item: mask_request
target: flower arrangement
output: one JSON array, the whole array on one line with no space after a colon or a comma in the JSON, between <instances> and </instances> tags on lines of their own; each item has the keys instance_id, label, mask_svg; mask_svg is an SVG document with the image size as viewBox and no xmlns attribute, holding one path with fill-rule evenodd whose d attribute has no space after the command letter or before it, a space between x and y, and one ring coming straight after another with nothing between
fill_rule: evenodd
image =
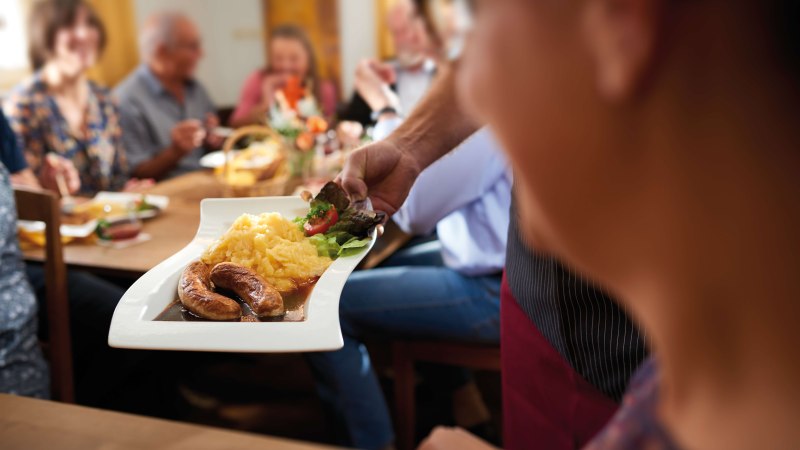
<instances>
[{"instance_id":1,"label":"flower arrangement","mask_svg":"<svg viewBox=\"0 0 800 450\"><path fill-rule=\"evenodd\" d=\"M309 88L304 88L298 77L290 77L283 89L276 93L276 99L269 113L268 122L270 127L274 130L284 139L290 158L292 174L306 176L313 161L314 155L313 149L324 140L325 134L328 130L328 122L323 118L317 103Z\"/></svg>"}]
</instances>

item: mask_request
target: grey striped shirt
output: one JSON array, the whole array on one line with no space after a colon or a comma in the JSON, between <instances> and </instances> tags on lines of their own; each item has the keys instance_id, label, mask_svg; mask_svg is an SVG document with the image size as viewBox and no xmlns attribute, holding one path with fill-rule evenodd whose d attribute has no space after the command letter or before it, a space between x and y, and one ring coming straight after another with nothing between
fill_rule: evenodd
<instances>
[{"instance_id":1,"label":"grey striped shirt","mask_svg":"<svg viewBox=\"0 0 800 450\"><path fill-rule=\"evenodd\" d=\"M507 254L506 272L510 289L521 308L544 336L578 373L599 390L616 401L620 402L630 377L648 353L644 337L632 323L623 310L604 292L592 283L570 271L555 259L529 251L523 242L517 225L518 217L512 205Z\"/></svg>"}]
</instances>

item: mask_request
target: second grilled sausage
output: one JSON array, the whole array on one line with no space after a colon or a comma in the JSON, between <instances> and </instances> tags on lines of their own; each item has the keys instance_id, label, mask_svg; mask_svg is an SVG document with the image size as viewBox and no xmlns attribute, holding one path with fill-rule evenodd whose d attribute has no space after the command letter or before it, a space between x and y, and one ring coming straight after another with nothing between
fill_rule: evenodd
<instances>
[{"instance_id":1,"label":"second grilled sausage","mask_svg":"<svg viewBox=\"0 0 800 450\"><path fill-rule=\"evenodd\" d=\"M179 281L178 294L181 303L192 313L203 318L214 320L235 320L240 318L242 314L241 306L234 300L212 291L210 280L210 272L206 264L200 261L195 261L186 267Z\"/></svg>"},{"instance_id":2,"label":"second grilled sausage","mask_svg":"<svg viewBox=\"0 0 800 450\"><path fill-rule=\"evenodd\" d=\"M280 293L264 279L253 271L247 268L233 263L225 262L216 265L211 271L210 278L216 287L230 290L237 294L241 299L249 305L258 317L274 317L284 315L285 311L284 303Z\"/></svg>"}]
</instances>

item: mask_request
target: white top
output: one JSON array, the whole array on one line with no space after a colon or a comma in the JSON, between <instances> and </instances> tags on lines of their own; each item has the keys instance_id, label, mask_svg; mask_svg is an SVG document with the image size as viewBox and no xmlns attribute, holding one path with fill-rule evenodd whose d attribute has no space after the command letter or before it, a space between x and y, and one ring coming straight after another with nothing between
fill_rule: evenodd
<instances>
[{"instance_id":1,"label":"white top","mask_svg":"<svg viewBox=\"0 0 800 450\"><path fill-rule=\"evenodd\" d=\"M405 116L409 115L421 98L426 94L435 74L436 66L434 60L428 59L423 64L419 70L411 71L399 68L396 71L396 92L398 96L400 104L400 113Z\"/></svg>"},{"instance_id":2,"label":"white top","mask_svg":"<svg viewBox=\"0 0 800 450\"><path fill-rule=\"evenodd\" d=\"M452 152L423 171L415 183L405 203L392 219L406 232L412 234L428 234L435 228L443 248L442 255L446 266L466 275L474 276L499 272L504 267L511 200L512 175L498 144L489 129L483 129L474 134Z\"/></svg>"}]
</instances>

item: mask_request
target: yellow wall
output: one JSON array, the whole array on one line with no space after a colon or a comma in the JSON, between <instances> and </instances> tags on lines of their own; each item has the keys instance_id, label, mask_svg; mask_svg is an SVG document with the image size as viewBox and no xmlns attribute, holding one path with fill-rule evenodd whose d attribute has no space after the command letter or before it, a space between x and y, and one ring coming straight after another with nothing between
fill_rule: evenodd
<instances>
[{"instance_id":1,"label":"yellow wall","mask_svg":"<svg viewBox=\"0 0 800 450\"><path fill-rule=\"evenodd\" d=\"M89 0L102 19L106 28L108 38L106 48L99 62L90 72L90 77L96 81L106 86L112 87L124 78L137 66L139 61L134 8L132 0Z\"/></svg>"},{"instance_id":2,"label":"yellow wall","mask_svg":"<svg viewBox=\"0 0 800 450\"><path fill-rule=\"evenodd\" d=\"M386 16L389 9L396 0L375 0L377 3L376 13L377 35L378 44L377 46L379 59L386 60L393 58L395 54L394 44L391 35L386 26Z\"/></svg>"}]
</instances>

